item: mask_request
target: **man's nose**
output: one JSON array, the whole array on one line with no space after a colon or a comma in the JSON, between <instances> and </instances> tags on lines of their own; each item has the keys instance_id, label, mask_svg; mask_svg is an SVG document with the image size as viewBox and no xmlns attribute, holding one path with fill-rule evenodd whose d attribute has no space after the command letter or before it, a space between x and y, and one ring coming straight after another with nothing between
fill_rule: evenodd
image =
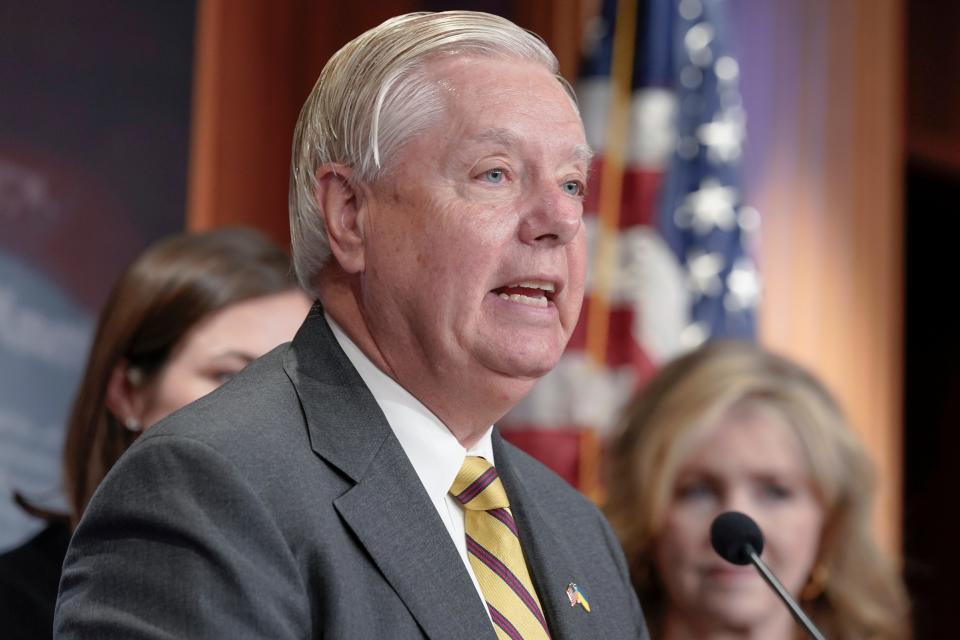
<instances>
[{"instance_id":1,"label":"man's nose","mask_svg":"<svg viewBox=\"0 0 960 640\"><path fill-rule=\"evenodd\" d=\"M556 183L542 185L529 200L520 227L520 239L525 243L546 248L563 246L571 242L576 236L582 224L583 201L564 192Z\"/></svg>"}]
</instances>

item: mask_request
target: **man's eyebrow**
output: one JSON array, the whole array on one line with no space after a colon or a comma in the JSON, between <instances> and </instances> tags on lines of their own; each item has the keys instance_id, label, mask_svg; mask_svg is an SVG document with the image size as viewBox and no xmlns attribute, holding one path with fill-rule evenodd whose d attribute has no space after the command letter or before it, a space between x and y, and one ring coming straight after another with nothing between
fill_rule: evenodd
<instances>
[{"instance_id":1,"label":"man's eyebrow","mask_svg":"<svg viewBox=\"0 0 960 640\"><path fill-rule=\"evenodd\" d=\"M480 132L470 139L479 142L495 142L507 147L515 146L519 146L521 142L520 137L510 130L501 128L492 128ZM588 144L579 144L574 147L570 157L574 161L581 161L588 164L595 154Z\"/></svg>"},{"instance_id":2,"label":"man's eyebrow","mask_svg":"<svg viewBox=\"0 0 960 640\"><path fill-rule=\"evenodd\" d=\"M480 132L470 139L478 142L496 142L508 146L515 146L520 144L520 138L510 130L502 128L492 128Z\"/></svg>"},{"instance_id":3,"label":"man's eyebrow","mask_svg":"<svg viewBox=\"0 0 960 640\"><path fill-rule=\"evenodd\" d=\"M572 159L576 161L580 161L589 164L594 155L594 152L589 145L582 144L575 147L571 155Z\"/></svg>"}]
</instances>

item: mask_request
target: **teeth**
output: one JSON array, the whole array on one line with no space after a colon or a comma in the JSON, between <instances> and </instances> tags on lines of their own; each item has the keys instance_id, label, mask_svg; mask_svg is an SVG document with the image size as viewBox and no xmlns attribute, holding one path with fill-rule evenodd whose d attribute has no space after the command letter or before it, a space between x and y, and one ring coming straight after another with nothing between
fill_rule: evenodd
<instances>
[{"instance_id":1,"label":"teeth","mask_svg":"<svg viewBox=\"0 0 960 640\"><path fill-rule=\"evenodd\" d=\"M548 307L548 302L546 297L530 297L518 294L511 294L502 293L498 294L501 299L537 307Z\"/></svg>"},{"instance_id":2,"label":"teeth","mask_svg":"<svg viewBox=\"0 0 960 640\"><path fill-rule=\"evenodd\" d=\"M554 292L555 288L554 284L550 282L540 281L527 281L509 286L514 287L519 287L539 289L550 292Z\"/></svg>"}]
</instances>

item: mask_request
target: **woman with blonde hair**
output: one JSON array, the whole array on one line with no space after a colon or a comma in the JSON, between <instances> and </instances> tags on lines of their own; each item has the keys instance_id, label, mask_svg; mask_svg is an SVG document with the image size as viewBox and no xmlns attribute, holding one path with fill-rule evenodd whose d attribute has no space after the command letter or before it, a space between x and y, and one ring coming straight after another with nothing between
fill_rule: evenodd
<instances>
[{"instance_id":1,"label":"woman with blonde hair","mask_svg":"<svg viewBox=\"0 0 960 640\"><path fill-rule=\"evenodd\" d=\"M816 378L796 364L746 342L716 342L678 359L663 368L625 410L622 429L613 446L607 513L625 549L634 582L654 636L666 640L693 638L752 638L774 640L805 637L788 612L752 566L740 567L725 562L710 548L709 529L714 517L725 511L743 511L759 523L766 541L762 557L830 640L901 639L910 637L906 591L892 562L879 551L872 538L870 511L874 491L872 465L831 395Z\"/></svg>"}]
</instances>

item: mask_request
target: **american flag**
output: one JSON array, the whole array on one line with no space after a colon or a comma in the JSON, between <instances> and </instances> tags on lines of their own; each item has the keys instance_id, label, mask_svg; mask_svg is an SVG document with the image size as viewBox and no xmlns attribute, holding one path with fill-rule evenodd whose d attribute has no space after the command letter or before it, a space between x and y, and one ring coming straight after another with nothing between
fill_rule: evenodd
<instances>
[{"instance_id":1,"label":"american flag","mask_svg":"<svg viewBox=\"0 0 960 640\"><path fill-rule=\"evenodd\" d=\"M742 203L740 168L746 121L739 89L739 67L730 47L725 0L604 0L602 11L587 27L586 54L576 88L589 144L598 152L591 173L585 212L592 262L581 320L561 361L499 425L505 436L590 495L598 489L600 450L624 403L651 375L661 363L713 337L753 337L760 282L750 250L759 225L759 213Z\"/></svg>"}]
</instances>

